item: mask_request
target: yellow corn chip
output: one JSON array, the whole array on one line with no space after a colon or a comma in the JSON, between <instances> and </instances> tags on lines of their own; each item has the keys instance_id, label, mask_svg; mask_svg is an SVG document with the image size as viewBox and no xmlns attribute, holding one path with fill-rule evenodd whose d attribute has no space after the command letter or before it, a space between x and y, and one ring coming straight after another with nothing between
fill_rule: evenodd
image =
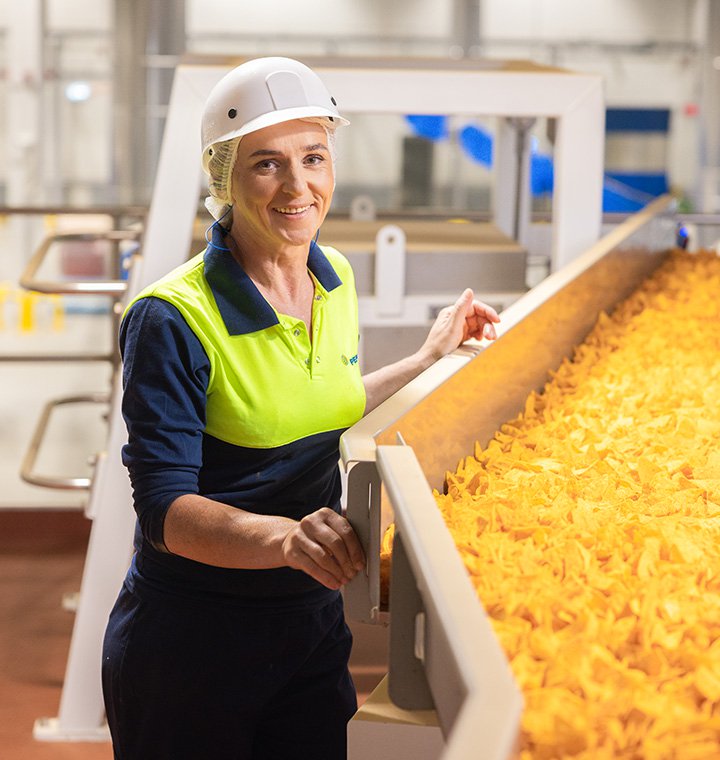
<instances>
[{"instance_id":1,"label":"yellow corn chip","mask_svg":"<svg viewBox=\"0 0 720 760\"><path fill-rule=\"evenodd\" d=\"M484 449L481 445L447 479L447 494L435 494L438 504L525 696L520 760L618 760L684 760L720 758L720 447L720 259L712 254L676 252L611 315L601 314L588 339L552 374L542 393L529 395L521 415L504 425Z\"/></svg>"}]
</instances>

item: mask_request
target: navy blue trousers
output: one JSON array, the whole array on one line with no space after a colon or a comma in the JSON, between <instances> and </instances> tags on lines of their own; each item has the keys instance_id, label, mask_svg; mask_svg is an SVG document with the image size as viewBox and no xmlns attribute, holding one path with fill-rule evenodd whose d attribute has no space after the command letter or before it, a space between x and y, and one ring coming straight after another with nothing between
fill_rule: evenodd
<instances>
[{"instance_id":1,"label":"navy blue trousers","mask_svg":"<svg viewBox=\"0 0 720 760\"><path fill-rule=\"evenodd\" d=\"M103 648L103 691L116 760L344 760L346 756L346 724L357 709L355 690L346 667L353 638L345 623L341 598L317 610L285 612L257 612L172 599L140 597L124 587L110 616Z\"/></svg>"}]
</instances>

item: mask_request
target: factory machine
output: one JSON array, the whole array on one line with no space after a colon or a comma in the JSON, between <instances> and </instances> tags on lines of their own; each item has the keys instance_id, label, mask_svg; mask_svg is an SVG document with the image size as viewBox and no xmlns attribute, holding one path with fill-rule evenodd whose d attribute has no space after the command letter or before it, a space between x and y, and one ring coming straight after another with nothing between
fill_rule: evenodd
<instances>
[{"instance_id":1,"label":"factory machine","mask_svg":"<svg viewBox=\"0 0 720 760\"><path fill-rule=\"evenodd\" d=\"M395 579L392 649L397 649L401 597L412 611L402 639L413 642L406 666L426 687L408 681L401 703L412 708L433 706L454 747L467 730L479 729L494 750L483 757L504 757L511 742L522 703L490 630L484 622L481 659L464 638L458 650L456 638L471 629L464 618L484 619L477 603L470 605L460 571L427 500L425 476L435 485L449 462L453 463L469 438L454 434L477 414L470 409L491 410L490 394L513 399L541 376L552 363L551 347L565 350L567 314L577 314L577 307L557 316L554 335L536 346L518 314L550 293L545 284L523 299L527 231L529 225L527 132L517 132L511 120L536 116L555 120L555 187L553 195L551 265L561 279L578 272L576 258L599 238L601 218L603 107L601 77L515 62L323 59L306 61L341 98L342 112L413 114L484 115L498 117L494 218L490 224L354 223L349 227L327 220L322 239L347 253L358 276L361 327L370 346L403 329L426 331L434 313L468 284L484 283L478 295L503 309L506 335L486 355L481 353L459 377L473 376L459 387L452 373L480 351L478 346L466 346L434 367L356 426L343 442L343 457L348 470L349 514L368 548L368 574L347 589L349 615L363 622L380 622L377 557L380 474L393 504L400 537L394 563L395 575L403 575L402 546L408 546L406 573L429 572L428 581L442 584L434 594L434 606ZM45 741L107 740L100 681L100 654L105 623L130 561L135 520L128 478L117 454L126 440L118 385L113 392L106 454L98 456L89 494L88 513L93 521L58 717L36 721L35 737ZM238 61L214 60L182 64L176 72L151 207L124 297L129 298L182 262L190 253L201 185L199 126L203 103L212 86ZM412 536L416 530L438 535L430 556L417 555ZM473 440L505 417L506 402L486 425L468 424ZM447 443L428 435L421 450L414 430L445 431ZM453 645L454 661L436 658L437 641ZM397 429L380 421L397 419L397 403L410 409ZM412 406L428 393L428 382L443 385L427 399L446 399L441 405L429 400ZM394 474L407 466L417 473L409 486ZM366 369L389 359L378 353L364 362ZM405 678L392 679L391 694L396 700ZM574 338L586 324L573 315ZM453 408L454 427L448 425L446 403ZM400 432L409 446L395 447L396 434ZM447 683L448 701L440 697L439 683ZM512 345L529 349L518 361ZM413 452L421 451L423 474ZM450 757L476 757L459 751ZM435 556L443 544L446 556ZM368 494L373 507L368 518Z\"/></svg>"},{"instance_id":2,"label":"factory machine","mask_svg":"<svg viewBox=\"0 0 720 760\"><path fill-rule=\"evenodd\" d=\"M348 515L369 553L368 574L351 581L345 593L347 616L379 624L390 622L390 663L388 679L367 700L349 726L350 760L362 760L367 757L422 760L467 760L480 757L489 760L504 760L514 755L523 700L432 495L431 487L442 491L445 474L479 442L485 446L504 422L517 416L530 392L542 390L550 372L587 336L601 311L609 312L661 263L674 242L675 223L669 198L664 196L628 220L578 258L534 288L502 313L498 340L490 346L468 344L443 359L345 433L341 442L342 460L348 472ZM381 591L380 544L385 527L393 520L395 529L388 615Z\"/></svg>"}]
</instances>

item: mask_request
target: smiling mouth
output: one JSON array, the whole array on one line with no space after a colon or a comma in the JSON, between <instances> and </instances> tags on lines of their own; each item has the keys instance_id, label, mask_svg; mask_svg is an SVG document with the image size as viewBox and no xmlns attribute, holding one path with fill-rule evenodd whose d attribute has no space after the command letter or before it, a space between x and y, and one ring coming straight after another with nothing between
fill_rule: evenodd
<instances>
[{"instance_id":1,"label":"smiling mouth","mask_svg":"<svg viewBox=\"0 0 720 760\"><path fill-rule=\"evenodd\" d=\"M284 215L290 215L290 216L302 214L311 208L312 204L300 207L277 207L273 210Z\"/></svg>"}]
</instances>

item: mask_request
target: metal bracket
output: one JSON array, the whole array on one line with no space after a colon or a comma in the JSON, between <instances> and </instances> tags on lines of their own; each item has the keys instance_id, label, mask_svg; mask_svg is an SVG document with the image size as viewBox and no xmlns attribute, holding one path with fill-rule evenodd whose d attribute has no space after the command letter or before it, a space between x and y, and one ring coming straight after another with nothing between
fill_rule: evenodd
<instances>
[{"instance_id":1,"label":"metal bracket","mask_svg":"<svg viewBox=\"0 0 720 760\"><path fill-rule=\"evenodd\" d=\"M356 462L349 468L347 483L348 496L346 517L353 527L366 554L366 571L357 575L345 588L343 592L346 611L351 619L366 623L387 623L387 614L381 611L380 590L381 503L381 485L375 462Z\"/></svg>"},{"instance_id":2,"label":"metal bracket","mask_svg":"<svg viewBox=\"0 0 720 760\"><path fill-rule=\"evenodd\" d=\"M350 207L350 219L353 221L374 221L376 217L376 207L375 203L370 195L363 194L354 197L351 202Z\"/></svg>"},{"instance_id":3,"label":"metal bracket","mask_svg":"<svg viewBox=\"0 0 720 760\"><path fill-rule=\"evenodd\" d=\"M397 316L402 314L405 291L406 249L406 234L398 225L385 225L377 232L376 239L375 266L375 286L376 312L378 316Z\"/></svg>"},{"instance_id":4,"label":"metal bracket","mask_svg":"<svg viewBox=\"0 0 720 760\"><path fill-rule=\"evenodd\" d=\"M61 727L61 721L57 718L40 718L35 721L33 728L33 738L40 741L100 742L109 742L111 738L109 729L106 723L96 728L79 728L68 731Z\"/></svg>"},{"instance_id":5,"label":"metal bracket","mask_svg":"<svg viewBox=\"0 0 720 760\"><path fill-rule=\"evenodd\" d=\"M434 709L435 703L425 673L424 661L425 637L425 615L424 608L404 546L401 533L396 532L393 545L390 606L391 612L389 647L388 693L393 703L404 709L415 710Z\"/></svg>"}]
</instances>

